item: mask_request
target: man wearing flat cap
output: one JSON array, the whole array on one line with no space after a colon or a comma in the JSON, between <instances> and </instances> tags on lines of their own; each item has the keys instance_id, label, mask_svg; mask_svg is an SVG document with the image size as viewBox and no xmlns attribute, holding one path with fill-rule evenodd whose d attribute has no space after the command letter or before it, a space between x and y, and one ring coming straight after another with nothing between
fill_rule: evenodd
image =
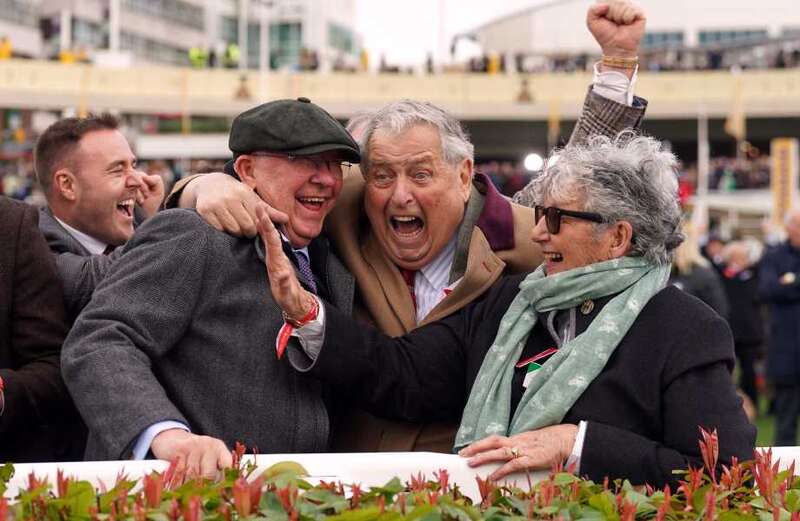
<instances>
[{"instance_id":1,"label":"man wearing flat cap","mask_svg":"<svg viewBox=\"0 0 800 521\"><path fill-rule=\"evenodd\" d=\"M138 229L76 322L63 348L62 365L65 380L90 430L86 459L158 458L179 461L179 470L188 474L210 476L231 463L230 451L236 440L267 453L316 452L327 450L329 422L319 383L296 373L277 359L274 345L264 339L276 339L285 320L265 288L264 252L259 239L239 238L215 230L192 210L175 209L158 213ZM337 120L305 98L269 102L242 113L233 121L229 142L234 157L227 166L277 212L271 216L281 223L286 250L306 288L348 313L351 309L355 282L319 235L324 221L342 187L343 170L360 160L358 146Z\"/></svg>"}]
</instances>

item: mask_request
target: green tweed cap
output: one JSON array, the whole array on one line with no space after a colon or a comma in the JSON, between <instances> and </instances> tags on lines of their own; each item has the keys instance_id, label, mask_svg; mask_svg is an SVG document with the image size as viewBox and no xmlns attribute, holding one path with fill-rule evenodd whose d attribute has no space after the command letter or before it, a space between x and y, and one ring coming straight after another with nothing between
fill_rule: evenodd
<instances>
[{"instance_id":1,"label":"green tweed cap","mask_svg":"<svg viewBox=\"0 0 800 521\"><path fill-rule=\"evenodd\" d=\"M338 152L342 160L354 163L360 163L359 146L343 126L325 110L304 97L294 100L288 99L272 101L250 109L238 115L233 121L229 137L229 147L234 155L234 160L229 161L225 169L229 173L233 174L233 161L240 155L260 151L299 156L314 155L329 152Z\"/></svg>"}]
</instances>

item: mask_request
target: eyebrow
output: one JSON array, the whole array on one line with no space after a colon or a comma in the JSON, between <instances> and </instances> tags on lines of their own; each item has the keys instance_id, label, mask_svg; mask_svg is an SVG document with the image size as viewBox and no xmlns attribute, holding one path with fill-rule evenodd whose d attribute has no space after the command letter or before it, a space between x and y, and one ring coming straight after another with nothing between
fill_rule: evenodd
<instances>
[{"instance_id":1,"label":"eyebrow","mask_svg":"<svg viewBox=\"0 0 800 521\"><path fill-rule=\"evenodd\" d=\"M372 159L369 164L379 167L389 165L393 166L398 164L414 166L423 163L434 163L434 158L433 153L426 151L414 155L409 158L405 158L400 161L390 161L379 158Z\"/></svg>"},{"instance_id":2,"label":"eyebrow","mask_svg":"<svg viewBox=\"0 0 800 521\"><path fill-rule=\"evenodd\" d=\"M129 160L127 159L119 159L121 160L116 160L110 163L106 166L106 170L110 170L116 167L121 165L125 165ZM130 161L134 166L138 160L134 157L129 159L131 160Z\"/></svg>"}]
</instances>

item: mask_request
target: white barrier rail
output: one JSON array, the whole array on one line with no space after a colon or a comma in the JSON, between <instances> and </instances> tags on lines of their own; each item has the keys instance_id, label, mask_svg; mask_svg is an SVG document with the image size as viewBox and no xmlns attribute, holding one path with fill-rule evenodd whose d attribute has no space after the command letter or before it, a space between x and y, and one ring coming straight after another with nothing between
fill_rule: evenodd
<instances>
[{"instance_id":1,"label":"white barrier rail","mask_svg":"<svg viewBox=\"0 0 800 521\"><path fill-rule=\"evenodd\" d=\"M245 460L255 458L258 473L262 472L275 463L286 461L297 462L309 472L308 481L315 483L321 481L340 481L345 484L359 484L364 488L383 485L395 476L404 482L421 472L427 479L434 479L434 473L444 468L448 471L451 483L458 484L463 493L474 500L479 500L480 496L475 476L486 477L500 465L486 465L476 469L468 467L465 459L459 456L439 453L413 452L404 453L273 454L269 455L245 456ZM97 488L103 484L109 488L113 486L118 475L122 472L132 479L138 479L153 471L163 472L168 466L168 462L161 460L146 460L142 461L113 461L23 464L15 465L15 475L11 480L5 496L10 499L27 487L28 476L32 471L39 479L46 478L50 484L55 485L57 470L62 470L65 475L90 482ZM508 482L527 487L528 478L524 473L509 477ZM545 472L533 472L530 480L536 481L546 476Z\"/></svg>"},{"instance_id":2,"label":"white barrier rail","mask_svg":"<svg viewBox=\"0 0 800 521\"><path fill-rule=\"evenodd\" d=\"M308 481L315 483L321 481L340 481L346 484L359 484L364 488L383 485L395 476L405 482L413 475L421 473L429 479L434 479L434 473L444 468L449 472L451 483L457 484L463 493L474 500L480 500L476 476L485 477L498 468L497 464L483 466L477 469L468 467L465 459L455 455L421 452L405 453L278 454L245 456L246 461L255 458L258 473L262 472L275 463L287 461L297 462L309 472ZM125 473L131 479L138 479L153 471L163 472L168 466L168 462L161 460L115 461L20 464L15 466L16 471L5 494L6 498L12 498L27 486L28 475L32 472L40 479L45 478L52 484L56 484L56 473L60 468L65 475L90 482L96 487L104 485L111 489L119 473ZM780 461L780 468L784 469L793 463L800 473L800 447L772 447L773 461ZM514 483L522 487L527 486L529 477L524 474L515 474L506 479L504 483ZM530 477L532 483L546 477L546 472L531 472Z\"/></svg>"}]
</instances>

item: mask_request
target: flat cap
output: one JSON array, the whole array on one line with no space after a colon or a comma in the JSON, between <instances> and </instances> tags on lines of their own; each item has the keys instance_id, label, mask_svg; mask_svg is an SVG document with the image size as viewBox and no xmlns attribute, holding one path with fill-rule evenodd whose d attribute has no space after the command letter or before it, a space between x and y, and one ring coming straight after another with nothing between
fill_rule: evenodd
<instances>
[{"instance_id":1,"label":"flat cap","mask_svg":"<svg viewBox=\"0 0 800 521\"><path fill-rule=\"evenodd\" d=\"M327 152L339 152L343 160L355 163L360 162L359 146L341 124L326 111L305 97L301 97L296 100L279 100L268 102L243 112L235 118L232 124L229 139L229 147L235 156L258 151L274 152L300 156L320 154Z\"/></svg>"}]
</instances>

